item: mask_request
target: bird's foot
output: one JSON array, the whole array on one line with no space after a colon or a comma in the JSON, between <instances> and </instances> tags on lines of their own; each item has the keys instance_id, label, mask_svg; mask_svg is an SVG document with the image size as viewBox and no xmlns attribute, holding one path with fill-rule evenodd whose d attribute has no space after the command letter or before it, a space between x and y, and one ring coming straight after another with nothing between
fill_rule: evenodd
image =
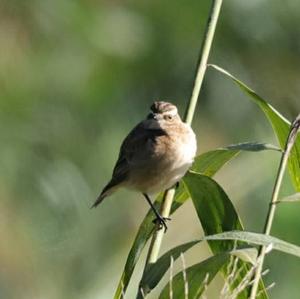
<instances>
[{"instance_id":1,"label":"bird's foot","mask_svg":"<svg viewBox=\"0 0 300 299\"><path fill-rule=\"evenodd\" d=\"M166 222L167 220L171 220L171 218L159 216L157 216L157 218L153 220L153 223L158 225L159 230L160 229L164 228L164 232L166 232L168 228Z\"/></svg>"}]
</instances>

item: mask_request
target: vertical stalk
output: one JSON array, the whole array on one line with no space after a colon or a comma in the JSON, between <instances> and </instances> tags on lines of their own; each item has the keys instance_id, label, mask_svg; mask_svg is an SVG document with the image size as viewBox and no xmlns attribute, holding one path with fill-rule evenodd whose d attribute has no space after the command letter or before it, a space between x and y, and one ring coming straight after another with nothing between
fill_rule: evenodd
<instances>
[{"instance_id":1,"label":"vertical stalk","mask_svg":"<svg viewBox=\"0 0 300 299\"><path fill-rule=\"evenodd\" d=\"M206 71L207 63L216 27L220 12L223 0L213 0L212 3L210 12L205 31L205 33L201 48L194 84L192 94L185 113L184 120L187 123L191 125L195 110L200 91L203 81L204 76Z\"/></svg>"},{"instance_id":2,"label":"vertical stalk","mask_svg":"<svg viewBox=\"0 0 300 299\"><path fill-rule=\"evenodd\" d=\"M187 107L184 119L185 122L191 125L199 95L206 69L209 55L216 27L220 12L221 7L223 0L212 0L212 3L208 19L206 26L204 38L201 47L201 49L197 66L195 79L192 94ZM157 225L150 244L150 245L144 270L144 274L148 265L156 262L157 261L164 234L164 229L159 229ZM162 202L161 209L161 215L167 218L169 217L175 193L175 189L173 188L166 191ZM145 286L141 286L137 298L143 298L148 292Z\"/></svg>"},{"instance_id":3,"label":"vertical stalk","mask_svg":"<svg viewBox=\"0 0 300 299\"><path fill-rule=\"evenodd\" d=\"M300 113L297 118L292 122L289 134L286 142L285 149L282 155L275 183L273 190L268 212L264 228L264 234L270 235L271 230L272 226L278 201L279 193L283 178L286 167L288 162L288 158L290 154L296 139L300 126ZM254 279L253 285L251 290L250 299L255 299L257 292L259 283L261 276L264 260L266 255L267 247L265 246L261 246L258 258L258 263L255 274Z\"/></svg>"}]
</instances>

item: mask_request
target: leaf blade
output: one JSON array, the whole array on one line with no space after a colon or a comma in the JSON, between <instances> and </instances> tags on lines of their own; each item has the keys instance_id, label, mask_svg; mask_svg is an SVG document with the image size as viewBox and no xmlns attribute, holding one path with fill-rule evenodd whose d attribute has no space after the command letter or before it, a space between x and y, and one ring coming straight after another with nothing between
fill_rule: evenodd
<instances>
[{"instance_id":1,"label":"leaf blade","mask_svg":"<svg viewBox=\"0 0 300 299\"><path fill-rule=\"evenodd\" d=\"M189 293L188 294L190 299L197 299L201 295L204 290L204 286L203 283L208 273L207 283L209 283L226 263L230 260L230 253L223 253L211 257L205 260L186 269L186 274L188 282ZM173 298L185 298L185 288L184 284L185 282L181 271L180 273L176 274L172 282ZM170 281L163 289L158 299L169 299Z\"/></svg>"},{"instance_id":2,"label":"leaf blade","mask_svg":"<svg viewBox=\"0 0 300 299\"><path fill-rule=\"evenodd\" d=\"M279 147L271 144L254 142L243 142L245 143L240 143L227 146L226 147L206 152L196 157L191 170L211 177L224 166L228 162L235 157L242 151L256 152L259 151L269 150L282 151Z\"/></svg>"},{"instance_id":3,"label":"leaf blade","mask_svg":"<svg viewBox=\"0 0 300 299\"><path fill-rule=\"evenodd\" d=\"M287 242L275 237L262 234L245 231L231 231L218 234L207 236L202 239L209 240L236 240L262 246L267 246L272 245L272 249L286 253L295 256L300 257L300 246Z\"/></svg>"},{"instance_id":4,"label":"leaf blade","mask_svg":"<svg viewBox=\"0 0 300 299\"><path fill-rule=\"evenodd\" d=\"M243 227L238 215L233 205L224 190L214 180L207 176L197 173L189 172L183 179L185 185L192 199L199 219L203 228L205 235L210 235L225 232L223 231L243 230ZM220 253L233 250L236 245L233 241L231 242L216 242L212 240L208 243L211 249L214 254L220 254ZM239 261L238 267L241 268L240 274L236 281L236 285L240 282L249 270L249 266L246 262ZM260 284L261 295L257 298L268 298L262 282ZM248 297L249 288L238 295L238 298L243 299L249 298Z\"/></svg>"},{"instance_id":5,"label":"leaf blade","mask_svg":"<svg viewBox=\"0 0 300 299\"><path fill-rule=\"evenodd\" d=\"M147 294L157 286L157 285L170 267L171 258L175 261L182 254L194 246L205 240L204 238L199 240L191 241L180 245L175 247L168 251L159 258L156 263L148 265L142 280L140 286L144 291ZM244 261L249 262L253 265L257 255L257 249L253 247L246 246L242 246L229 252L231 255L235 256Z\"/></svg>"},{"instance_id":6,"label":"leaf blade","mask_svg":"<svg viewBox=\"0 0 300 299\"><path fill-rule=\"evenodd\" d=\"M146 269L145 273L141 282L141 286L147 293L151 291L150 290L154 289L169 268L170 264L170 261L171 257L175 260L183 253L185 252L192 247L202 241L203 240L197 240L195 241L191 241L175 247L172 249L168 251L158 259L158 261L154 264L150 264Z\"/></svg>"},{"instance_id":7,"label":"leaf blade","mask_svg":"<svg viewBox=\"0 0 300 299\"><path fill-rule=\"evenodd\" d=\"M251 100L259 106L269 121L276 135L282 149L284 149L287 138L289 133L291 123L284 117L273 107L253 90L244 83L222 68L216 65L210 64L209 66L226 76L230 78L233 82L237 84L241 90L247 94ZM289 173L295 189L296 191L300 191L300 136L298 135L293 148L290 155L288 162Z\"/></svg>"}]
</instances>

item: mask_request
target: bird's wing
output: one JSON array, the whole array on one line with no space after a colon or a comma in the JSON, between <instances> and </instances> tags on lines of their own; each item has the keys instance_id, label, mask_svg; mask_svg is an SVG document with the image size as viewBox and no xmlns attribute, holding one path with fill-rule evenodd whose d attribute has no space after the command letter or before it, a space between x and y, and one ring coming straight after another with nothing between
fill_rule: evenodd
<instances>
[{"instance_id":1,"label":"bird's wing","mask_svg":"<svg viewBox=\"0 0 300 299\"><path fill-rule=\"evenodd\" d=\"M92 206L92 208L93 208L97 206L102 202L104 198L112 193L116 187L126 180L128 173L129 170L128 163L125 157L125 154L121 146L121 150L120 150L118 159L114 168L112 177L108 184L104 187L102 191Z\"/></svg>"},{"instance_id":2,"label":"bird's wing","mask_svg":"<svg viewBox=\"0 0 300 299\"><path fill-rule=\"evenodd\" d=\"M148 161L150 157L153 152L153 146L156 142L158 137L161 136L166 135L166 132L158 126L151 125L152 120L145 120L138 124L128 135L123 142L121 148L119 158L115 167L114 171L113 176L120 171L122 174L123 168L123 159L125 159L127 167L136 163L143 163L143 161Z\"/></svg>"},{"instance_id":3,"label":"bird's wing","mask_svg":"<svg viewBox=\"0 0 300 299\"><path fill-rule=\"evenodd\" d=\"M127 136L124 140L121 146L118 158L114 168L112 178L108 184L106 185L94 204L93 207L97 206L104 198L112 193L114 188L116 187L126 180L129 176L131 167L136 163L141 163L148 160L151 150L151 146L148 144L155 143L158 136L166 135L165 131L158 127L149 126L149 121L145 120L138 124Z\"/></svg>"}]
</instances>

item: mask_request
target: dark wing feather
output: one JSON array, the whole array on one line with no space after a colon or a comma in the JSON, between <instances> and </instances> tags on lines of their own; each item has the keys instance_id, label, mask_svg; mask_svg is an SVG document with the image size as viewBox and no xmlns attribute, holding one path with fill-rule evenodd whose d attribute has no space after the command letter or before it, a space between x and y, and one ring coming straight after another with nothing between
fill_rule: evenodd
<instances>
[{"instance_id":1,"label":"dark wing feather","mask_svg":"<svg viewBox=\"0 0 300 299\"><path fill-rule=\"evenodd\" d=\"M119 157L114 168L112 177L108 184L104 187L102 191L92 206L92 208L96 207L98 205L102 202L105 197L109 195L109 191L114 187L118 185L125 180L127 176L129 171L128 167L128 163L124 153L121 146L120 154L119 152Z\"/></svg>"},{"instance_id":2,"label":"dark wing feather","mask_svg":"<svg viewBox=\"0 0 300 299\"><path fill-rule=\"evenodd\" d=\"M109 195L112 188L120 184L126 180L130 172L130 164L134 162L135 159L147 159L147 153L141 149L145 148L146 143L150 140L155 143L155 139L159 136L166 135L165 131L159 128L151 129L147 128L146 122L149 120L145 120L137 125L128 135L124 140L121 146L118 159L114 168L112 178L108 184L104 188L92 207L96 207L97 205L101 203L104 198Z\"/></svg>"}]
</instances>

